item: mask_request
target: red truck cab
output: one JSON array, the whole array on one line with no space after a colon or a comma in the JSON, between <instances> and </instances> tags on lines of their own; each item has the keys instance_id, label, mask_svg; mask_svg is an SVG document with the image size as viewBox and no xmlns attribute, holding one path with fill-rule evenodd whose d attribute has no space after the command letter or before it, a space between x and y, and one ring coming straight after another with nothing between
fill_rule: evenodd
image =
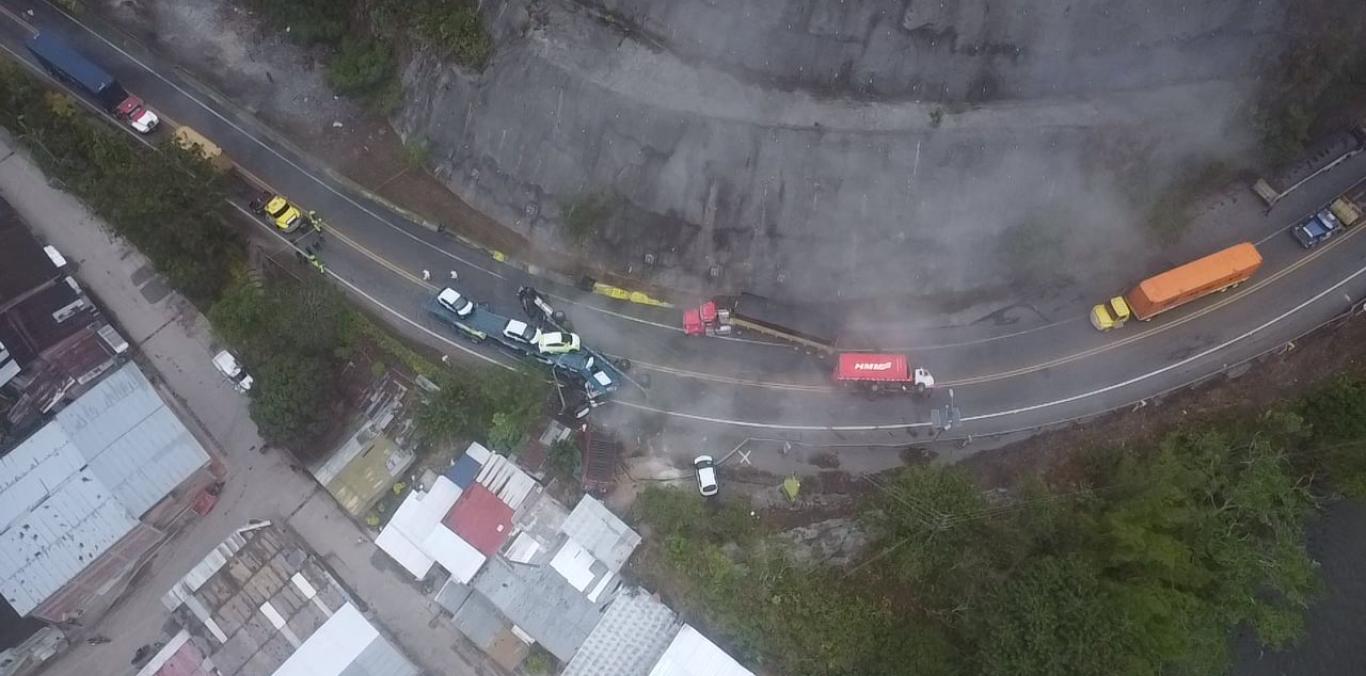
<instances>
[{"instance_id":1,"label":"red truck cab","mask_svg":"<svg viewBox=\"0 0 1366 676\"><path fill-rule=\"evenodd\" d=\"M714 300L710 300L695 308L684 311L683 323L685 335L692 336L708 335L714 332L719 325L717 304Z\"/></svg>"},{"instance_id":2,"label":"red truck cab","mask_svg":"<svg viewBox=\"0 0 1366 676\"><path fill-rule=\"evenodd\" d=\"M130 95L117 105L114 111L115 116L124 121L141 134L148 134L157 127L159 120L155 113L151 112L140 98L136 96Z\"/></svg>"}]
</instances>

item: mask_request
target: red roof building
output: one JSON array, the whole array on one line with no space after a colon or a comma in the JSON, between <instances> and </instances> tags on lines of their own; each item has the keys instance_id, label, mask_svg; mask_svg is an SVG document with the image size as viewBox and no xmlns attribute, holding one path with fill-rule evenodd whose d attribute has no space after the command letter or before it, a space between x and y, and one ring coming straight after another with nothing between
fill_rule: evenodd
<instances>
[{"instance_id":1,"label":"red roof building","mask_svg":"<svg viewBox=\"0 0 1366 676\"><path fill-rule=\"evenodd\" d=\"M514 510L481 484L475 484L467 488L442 521L445 526L486 556L492 557L498 552L511 533Z\"/></svg>"}]
</instances>

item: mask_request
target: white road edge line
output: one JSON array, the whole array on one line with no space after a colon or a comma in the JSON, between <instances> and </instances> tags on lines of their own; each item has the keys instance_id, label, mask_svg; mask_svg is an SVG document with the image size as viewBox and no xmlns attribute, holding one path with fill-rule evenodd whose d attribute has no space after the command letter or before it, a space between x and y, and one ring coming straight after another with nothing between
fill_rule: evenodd
<instances>
[{"instance_id":1,"label":"white road edge line","mask_svg":"<svg viewBox=\"0 0 1366 676\"><path fill-rule=\"evenodd\" d=\"M1150 372L1100 388L1060 399L992 413L964 417L961 422L972 422L1011 416L1065 404L1096 396L1132 385L1182 367L1243 341L1313 304L1366 273L1366 267L1362 267L1330 287L1318 293L1296 306L1240 335L1186 358ZM930 427L930 422L839 426L789 425L727 419L664 410L636 403L617 400L616 404L640 410L703 422L743 427L780 430L803 431L852 432L898 430Z\"/></svg>"}]
</instances>

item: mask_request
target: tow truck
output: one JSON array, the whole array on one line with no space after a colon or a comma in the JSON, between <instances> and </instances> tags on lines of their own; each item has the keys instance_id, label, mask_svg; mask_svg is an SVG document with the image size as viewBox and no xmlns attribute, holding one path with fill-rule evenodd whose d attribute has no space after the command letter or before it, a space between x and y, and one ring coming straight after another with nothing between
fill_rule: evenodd
<instances>
[{"instance_id":1,"label":"tow truck","mask_svg":"<svg viewBox=\"0 0 1366 676\"><path fill-rule=\"evenodd\" d=\"M425 305L426 310L439 320L457 330L461 336L478 343L492 339L500 346L516 356L533 360L551 368L558 378L562 378L582 392L590 407L604 403L607 397L618 390L629 366L629 361L615 362L582 345L577 335L565 332L543 332L524 321L506 317L490 310L482 304L474 302L457 290L448 287L429 299Z\"/></svg>"}]
</instances>

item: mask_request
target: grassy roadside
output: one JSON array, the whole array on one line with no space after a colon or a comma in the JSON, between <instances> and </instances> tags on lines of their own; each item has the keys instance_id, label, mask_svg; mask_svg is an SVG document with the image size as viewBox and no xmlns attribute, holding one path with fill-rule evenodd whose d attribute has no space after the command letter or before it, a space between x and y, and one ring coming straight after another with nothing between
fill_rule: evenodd
<instances>
[{"instance_id":1,"label":"grassy roadside","mask_svg":"<svg viewBox=\"0 0 1366 676\"><path fill-rule=\"evenodd\" d=\"M0 123L30 152L50 178L83 201L121 236L144 253L174 288L195 303L255 377L250 411L264 438L306 458L326 450L319 446L351 412L347 394L363 388L378 374L359 365L390 365L447 385L433 403L459 390L465 423L455 428L465 438L487 439L504 451L521 439L540 414L547 387L532 372L450 367L433 363L351 306L339 292L314 277L301 281L289 275L248 269L245 241L226 221L227 179L198 156L169 143L155 150L145 148L62 94L46 89L16 64L0 61Z\"/></svg>"}]
</instances>

